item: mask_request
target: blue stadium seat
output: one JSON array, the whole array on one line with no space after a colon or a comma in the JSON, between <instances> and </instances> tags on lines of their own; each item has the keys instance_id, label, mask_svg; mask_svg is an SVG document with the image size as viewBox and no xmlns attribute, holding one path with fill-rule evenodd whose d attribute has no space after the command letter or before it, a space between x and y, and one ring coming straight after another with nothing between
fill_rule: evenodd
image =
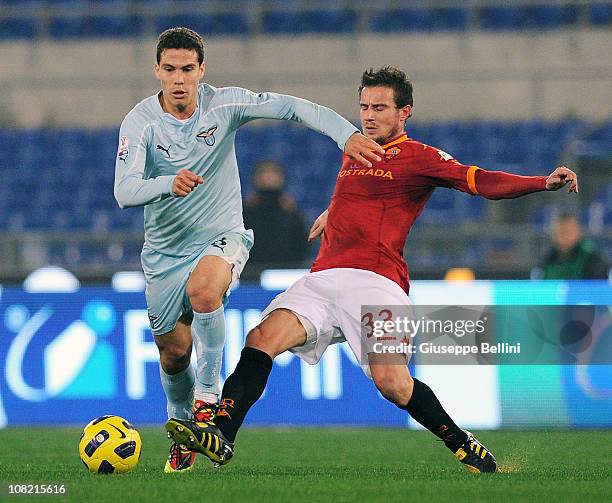
<instances>
[{"instance_id":1,"label":"blue stadium seat","mask_svg":"<svg viewBox=\"0 0 612 503\"><path fill-rule=\"evenodd\" d=\"M468 26L469 16L468 8L463 7L450 7L446 8L439 8L434 10L435 29L448 30L466 30Z\"/></svg>"},{"instance_id":2,"label":"blue stadium seat","mask_svg":"<svg viewBox=\"0 0 612 503\"><path fill-rule=\"evenodd\" d=\"M441 188L436 188L428 202L425 209L419 218L422 219L422 223L428 225L446 225L458 221L457 200L457 195L462 196L451 189Z\"/></svg>"},{"instance_id":3,"label":"blue stadium seat","mask_svg":"<svg viewBox=\"0 0 612 503\"><path fill-rule=\"evenodd\" d=\"M610 120L605 122L585 136L584 140L590 142L601 144L608 149L612 151L612 120Z\"/></svg>"},{"instance_id":4,"label":"blue stadium seat","mask_svg":"<svg viewBox=\"0 0 612 503\"><path fill-rule=\"evenodd\" d=\"M565 27L576 22L578 13L576 5L549 5L543 4L541 5L530 5L525 8L525 18L526 26L533 28L544 29L553 29Z\"/></svg>"},{"instance_id":5,"label":"blue stadium seat","mask_svg":"<svg viewBox=\"0 0 612 503\"><path fill-rule=\"evenodd\" d=\"M347 33L355 32L357 21L357 17L355 12L350 10L314 10L303 12L300 16L300 31L307 33L328 33L332 34Z\"/></svg>"},{"instance_id":6,"label":"blue stadium seat","mask_svg":"<svg viewBox=\"0 0 612 503\"><path fill-rule=\"evenodd\" d=\"M239 13L229 13L207 14L197 13L199 14L169 15L162 15L157 17L154 22L157 32L176 26L184 26L192 29L206 36L211 35L243 35L249 33L249 27L248 20L245 14Z\"/></svg>"},{"instance_id":7,"label":"blue stadium seat","mask_svg":"<svg viewBox=\"0 0 612 503\"><path fill-rule=\"evenodd\" d=\"M9 168L7 183L0 187L0 229L79 229L100 232L111 230L142 232L142 211L119 209L113 197L113 171L119 131L113 128L92 131L66 128L61 130L38 129L18 131L0 130L0 155ZM566 144L583 131L585 124L575 119L550 122L535 119L516 123L494 121L425 123L410 122L408 128L410 136L448 151L465 164L477 164L489 169L505 169L521 173L540 174L545 167L554 165ZM328 204L336 180L341 154L334 142L301 126L269 123L241 129L237 137L237 152L244 194L249 194L252 171L258 161L279 160L286 170L287 189L310 221ZM423 216L423 223L429 225L456 223L484 216L487 201L444 189L438 189L434 193ZM612 152L612 121L607 121L584 138L584 142ZM471 260L497 253L494 245L471 252L461 260ZM597 197L609 206L612 189ZM96 180L96 186L79 183L79 176ZM60 197L63 190L70 190L75 196L69 201ZM98 257L84 250L81 260ZM36 194L37 206L32 210L30 194ZM99 258L108 262L108 252L103 250ZM30 190L26 195L21 188L26 182ZM606 223L611 217L606 213Z\"/></svg>"},{"instance_id":8,"label":"blue stadium seat","mask_svg":"<svg viewBox=\"0 0 612 503\"><path fill-rule=\"evenodd\" d=\"M145 0L100 0L93 5L83 0L2 0L6 5L23 5L27 9L38 10L46 3L67 13L54 14L50 19L49 34L52 38L65 39L96 37L128 37L141 36L144 29L151 30L144 17L134 14L133 4ZM475 8L480 27L487 30L558 29L574 25L579 19L582 8L586 14L586 21L595 26L609 26L612 22L612 4L601 2L580 6L572 4L559 5L544 2L536 5L487 5ZM383 33L446 30L464 30L468 29L471 7L397 7L398 3L381 2L376 4L368 18L369 30ZM347 1L344 8L320 8L316 10L293 8L283 11L267 11L264 1L261 22L261 32L271 35L305 33L353 33L358 27L358 13ZM156 32L172 26L181 25L191 27L206 35L241 36L251 32L247 1L244 9L215 13L207 4L218 6L218 0L203 1L201 10L192 14L178 14L177 4L166 0L157 0L154 4L165 11L153 22ZM0 20L0 39L35 38L43 35L36 19L21 13L14 18Z\"/></svg>"},{"instance_id":9,"label":"blue stadium seat","mask_svg":"<svg viewBox=\"0 0 612 503\"><path fill-rule=\"evenodd\" d=\"M588 19L590 23L596 26L606 26L612 24L612 3L596 3L588 6Z\"/></svg>"},{"instance_id":10,"label":"blue stadium seat","mask_svg":"<svg viewBox=\"0 0 612 503\"><path fill-rule=\"evenodd\" d=\"M521 28L524 24L524 16L521 7L515 6L485 6L480 9L479 14L480 25L482 29L491 30L513 30Z\"/></svg>"},{"instance_id":11,"label":"blue stadium seat","mask_svg":"<svg viewBox=\"0 0 612 503\"><path fill-rule=\"evenodd\" d=\"M464 145L459 122L441 122L431 124L425 134L426 141L419 140L445 151L454 157L461 158L461 155ZM420 138L414 138L418 140Z\"/></svg>"},{"instance_id":12,"label":"blue stadium seat","mask_svg":"<svg viewBox=\"0 0 612 503\"><path fill-rule=\"evenodd\" d=\"M233 13L220 13L212 17L212 28L204 35L231 35L235 36L248 34L250 30L248 18L245 13L237 12Z\"/></svg>"},{"instance_id":13,"label":"blue stadium seat","mask_svg":"<svg viewBox=\"0 0 612 503\"><path fill-rule=\"evenodd\" d=\"M266 11L262 13L261 22L261 29L263 33L270 35L293 33L299 33L301 30L301 21L299 13L290 11L284 12L271 11Z\"/></svg>"},{"instance_id":14,"label":"blue stadium seat","mask_svg":"<svg viewBox=\"0 0 612 503\"><path fill-rule=\"evenodd\" d=\"M12 17L10 18L6 18L0 19L0 40L9 40L27 38L36 38L39 33L39 26L37 20L27 17Z\"/></svg>"},{"instance_id":15,"label":"blue stadium seat","mask_svg":"<svg viewBox=\"0 0 612 503\"><path fill-rule=\"evenodd\" d=\"M141 17L134 15L115 15L111 16L97 15L88 19L87 36L105 38L126 38L140 36L143 32L143 21Z\"/></svg>"},{"instance_id":16,"label":"blue stadium seat","mask_svg":"<svg viewBox=\"0 0 612 503\"><path fill-rule=\"evenodd\" d=\"M84 37L87 32L87 19L83 16L74 15L76 16L66 17L57 16L50 19L49 28L49 34L52 38L59 39L65 39L80 38Z\"/></svg>"},{"instance_id":17,"label":"blue stadium seat","mask_svg":"<svg viewBox=\"0 0 612 503\"><path fill-rule=\"evenodd\" d=\"M203 14L181 15L170 15L164 14L154 18L154 23L156 32L159 33L167 29L177 26L183 26L194 30L200 33L208 33L212 28L212 22L211 17Z\"/></svg>"},{"instance_id":18,"label":"blue stadium seat","mask_svg":"<svg viewBox=\"0 0 612 503\"><path fill-rule=\"evenodd\" d=\"M374 10L369 18L369 27L372 31L385 33L394 32L429 31L434 29L436 23L434 14L432 10L423 8L419 9L406 8L404 9Z\"/></svg>"}]
</instances>

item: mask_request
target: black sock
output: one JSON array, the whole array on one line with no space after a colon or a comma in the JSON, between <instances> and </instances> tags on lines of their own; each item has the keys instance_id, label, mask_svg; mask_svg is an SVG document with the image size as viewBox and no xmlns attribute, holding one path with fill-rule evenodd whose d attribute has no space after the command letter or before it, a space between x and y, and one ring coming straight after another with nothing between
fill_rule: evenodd
<instances>
[{"instance_id":1,"label":"black sock","mask_svg":"<svg viewBox=\"0 0 612 503\"><path fill-rule=\"evenodd\" d=\"M234 372L229 376L225 382L217 415L214 421L229 442L234 442L237 433L248 411L261 396L265 388L272 366L272 358L266 353L255 348L245 347L242 351L240 359Z\"/></svg>"},{"instance_id":2,"label":"black sock","mask_svg":"<svg viewBox=\"0 0 612 503\"><path fill-rule=\"evenodd\" d=\"M415 378L412 396L408 404L400 408L405 410L418 422L438 437L443 440L445 444L451 451L455 452L467 439L466 433L458 427L446 412L429 386Z\"/></svg>"}]
</instances>

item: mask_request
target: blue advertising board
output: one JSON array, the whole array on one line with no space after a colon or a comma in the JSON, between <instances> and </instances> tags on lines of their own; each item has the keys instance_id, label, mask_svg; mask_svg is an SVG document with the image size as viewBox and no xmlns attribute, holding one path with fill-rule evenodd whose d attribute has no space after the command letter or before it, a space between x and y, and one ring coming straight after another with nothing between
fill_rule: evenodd
<instances>
[{"instance_id":1,"label":"blue advertising board","mask_svg":"<svg viewBox=\"0 0 612 503\"><path fill-rule=\"evenodd\" d=\"M161 423L165 420L165 399L159 379L158 353L149 329L144 293L120 293L108 288L84 288L74 293L27 293L19 289L4 288L0 295L0 425L53 424L84 424L94 417L111 413L123 416L138 424ZM433 387L443 403L465 426L493 428L519 426L612 426L612 371L609 365L589 365L522 369L489 367L418 366L413 371ZM308 366L289 352L277 357L265 394L248 415L247 423L255 425L289 424L298 425L329 424L403 426L414 427L405 413L385 401L363 373L346 344L331 346L317 366ZM511 303L519 291L522 303L532 293L542 304L587 303L610 305L612 287L606 283L561 282L547 283L545 290L549 302L542 302L543 283L517 282L475 282L461 287L461 303L471 298L478 303ZM223 379L235 368L247 333L260 319L261 311L277 293L254 286L242 286L233 292L226 310L227 335L223 369ZM414 301L425 304L458 294L457 287L443 282L413 282ZM464 407L470 397L484 405L479 408ZM538 382L537 389L527 387L526 382ZM523 378L523 386L515 386Z\"/></svg>"}]
</instances>

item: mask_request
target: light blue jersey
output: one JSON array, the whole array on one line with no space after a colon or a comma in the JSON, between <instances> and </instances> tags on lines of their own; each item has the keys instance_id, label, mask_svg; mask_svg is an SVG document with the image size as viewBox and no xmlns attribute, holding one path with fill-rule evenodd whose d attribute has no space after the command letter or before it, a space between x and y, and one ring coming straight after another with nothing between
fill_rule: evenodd
<instances>
[{"instance_id":1,"label":"light blue jersey","mask_svg":"<svg viewBox=\"0 0 612 503\"><path fill-rule=\"evenodd\" d=\"M197 108L192 116L183 122L162 110L157 94L145 99L127 114L121 126L118 152L116 161L114 194L121 208L145 205L145 248L170 257L185 257L196 253L218 236L227 232L244 232L240 183L234 145L237 128L253 119L261 118L291 120L299 122L332 138L343 151L349 137L357 131L356 127L330 109L299 98L267 92L257 94L237 87L217 88L200 83ZM204 178L204 183L185 197L175 197L172 191L173 180L181 169L187 169Z\"/></svg>"}]
</instances>

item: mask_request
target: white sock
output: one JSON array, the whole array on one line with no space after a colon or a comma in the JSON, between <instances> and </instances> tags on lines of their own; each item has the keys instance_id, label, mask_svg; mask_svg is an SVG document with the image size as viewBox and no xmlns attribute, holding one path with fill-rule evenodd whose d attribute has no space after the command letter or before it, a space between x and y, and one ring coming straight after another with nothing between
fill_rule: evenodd
<instances>
[{"instance_id":1,"label":"white sock","mask_svg":"<svg viewBox=\"0 0 612 503\"><path fill-rule=\"evenodd\" d=\"M184 370L172 375L166 373L160 365L160 375L162 384L167 400L167 410L168 418L190 419L192 415L193 392L195 379L195 375L193 367L189 364Z\"/></svg>"},{"instance_id":2,"label":"white sock","mask_svg":"<svg viewBox=\"0 0 612 503\"><path fill-rule=\"evenodd\" d=\"M193 312L193 320L191 325L192 335L197 361L197 369L194 393L194 398L209 403L216 403L220 392L219 378L222 362L222 357L225 340L225 330L224 307L220 306L219 308L209 313L203 313Z\"/></svg>"}]
</instances>

